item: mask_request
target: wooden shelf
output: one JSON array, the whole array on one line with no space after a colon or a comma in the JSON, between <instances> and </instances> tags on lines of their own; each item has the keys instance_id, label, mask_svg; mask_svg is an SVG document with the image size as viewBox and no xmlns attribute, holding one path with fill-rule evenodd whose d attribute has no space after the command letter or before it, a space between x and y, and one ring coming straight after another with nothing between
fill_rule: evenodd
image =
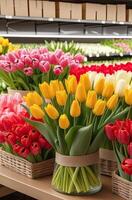
<instances>
[{"instance_id":1,"label":"wooden shelf","mask_svg":"<svg viewBox=\"0 0 132 200\"><path fill-rule=\"evenodd\" d=\"M76 197L76 200L106 200L104 199L113 200L123 200L123 199L111 193L111 178L103 176L102 175L103 183L103 187L102 191L97 194L88 196L72 196L64 195L54 191L51 187L51 177L47 177L39 179L34 180L27 178L26 177L8 169L2 166L0 166L0 184L4 185L12 189L30 196L39 200L75 200Z\"/></svg>"}]
</instances>

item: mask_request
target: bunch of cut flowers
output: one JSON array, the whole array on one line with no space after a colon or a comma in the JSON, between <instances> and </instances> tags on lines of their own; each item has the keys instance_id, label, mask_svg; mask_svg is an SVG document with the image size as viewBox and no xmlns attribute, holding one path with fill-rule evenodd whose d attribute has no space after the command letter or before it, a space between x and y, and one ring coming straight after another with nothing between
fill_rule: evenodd
<instances>
[{"instance_id":1,"label":"bunch of cut flowers","mask_svg":"<svg viewBox=\"0 0 132 200\"><path fill-rule=\"evenodd\" d=\"M74 194L93 193L99 191L101 188L101 182L99 177L98 162L98 151L103 141L103 136L104 126L108 123L115 121L115 119L121 118L126 116L130 110L132 96L129 86L126 93L126 88L123 88L119 81L116 85L102 77L92 84L87 74L82 74L78 83L74 75L70 76L65 80L65 84L57 80L53 80L49 83L45 82L40 85L41 96L35 98L34 92L30 93L24 98L27 104L27 108L29 112L36 120L25 119L25 120L35 127L40 133L46 137L46 138L56 151L56 163L57 163L52 181L52 186L58 191L69 194ZM119 93L122 89L122 94L120 97ZM49 134L44 134L46 129ZM42 120L42 122L36 121L37 120Z\"/></svg>"},{"instance_id":2,"label":"bunch of cut flowers","mask_svg":"<svg viewBox=\"0 0 132 200\"><path fill-rule=\"evenodd\" d=\"M24 102L19 94L15 94L15 96L5 95L1 95L0 98L0 145L4 151L21 157L27 160L32 163L39 162L46 160L51 157L53 156L53 154L51 146L47 141L37 130L27 123L24 120L25 117L29 117L28 113L26 112L24 108L21 107L21 104Z\"/></svg>"}]
</instances>

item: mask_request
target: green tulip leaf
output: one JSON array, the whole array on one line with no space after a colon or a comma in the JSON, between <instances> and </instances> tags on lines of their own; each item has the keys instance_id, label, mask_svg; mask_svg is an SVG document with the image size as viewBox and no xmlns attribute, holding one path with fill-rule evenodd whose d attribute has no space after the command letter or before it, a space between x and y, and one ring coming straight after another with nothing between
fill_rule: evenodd
<instances>
[{"instance_id":1,"label":"green tulip leaf","mask_svg":"<svg viewBox=\"0 0 132 200\"><path fill-rule=\"evenodd\" d=\"M87 126L83 127L78 130L75 138L73 142L70 150L70 154L71 156L75 156L84 155L88 153L89 146L91 141L92 135L92 125Z\"/></svg>"}]
</instances>

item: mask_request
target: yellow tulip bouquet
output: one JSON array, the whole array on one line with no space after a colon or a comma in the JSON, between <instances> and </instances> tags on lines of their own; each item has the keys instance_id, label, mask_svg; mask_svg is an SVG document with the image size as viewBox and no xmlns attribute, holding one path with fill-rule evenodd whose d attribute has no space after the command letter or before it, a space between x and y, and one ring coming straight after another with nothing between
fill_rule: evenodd
<instances>
[{"instance_id":1,"label":"yellow tulip bouquet","mask_svg":"<svg viewBox=\"0 0 132 200\"><path fill-rule=\"evenodd\" d=\"M75 76L71 75L66 79L64 84L58 80L52 80L49 84L45 82L39 85L41 96L36 96L36 92L28 93L25 99L30 114L37 120L31 120L27 119L25 120L35 127L46 138L56 151L56 166L52 181L52 185L54 189L60 192L68 194L82 194L87 193L89 194L94 193L100 190L102 186L99 175L98 152L100 146L103 139L103 130L105 125L127 114L131 108L129 100L132 99L132 94L130 94L130 90L129 88L124 96L120 98L115 92L115 86L111 83L101 78L92 85L87 74L85 74L80 77L80 81L78 83ZM42 122L38 121L42 119Z\"/></svg>"}]
</instances>

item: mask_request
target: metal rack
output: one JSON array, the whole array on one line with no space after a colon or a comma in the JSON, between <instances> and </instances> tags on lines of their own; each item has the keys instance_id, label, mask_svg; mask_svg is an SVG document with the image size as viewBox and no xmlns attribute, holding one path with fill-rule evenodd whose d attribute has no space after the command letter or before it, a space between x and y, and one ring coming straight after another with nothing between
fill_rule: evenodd
<instances>
[{"instance_id":1,"label":"metal rack","mask_svg":"<svg viewBox=\"0 0 132 200\"><path fill-rule=\"evenodd\" d=\"M106 21L101 21L79 20L62 19L58 18L50 18L28 17L6 16L0 16L0 35L3 36L15 39L17 42L17 38L21 38L34 39L41 39L41 40L45 38L48 39L58 39L62 40L67 39L71 40L74 39L78 40L78 41L82 39L84 40L93 39L100 39L121 38L132 38L132 23L128 22Z\"/></svg>"}]
</instances>

